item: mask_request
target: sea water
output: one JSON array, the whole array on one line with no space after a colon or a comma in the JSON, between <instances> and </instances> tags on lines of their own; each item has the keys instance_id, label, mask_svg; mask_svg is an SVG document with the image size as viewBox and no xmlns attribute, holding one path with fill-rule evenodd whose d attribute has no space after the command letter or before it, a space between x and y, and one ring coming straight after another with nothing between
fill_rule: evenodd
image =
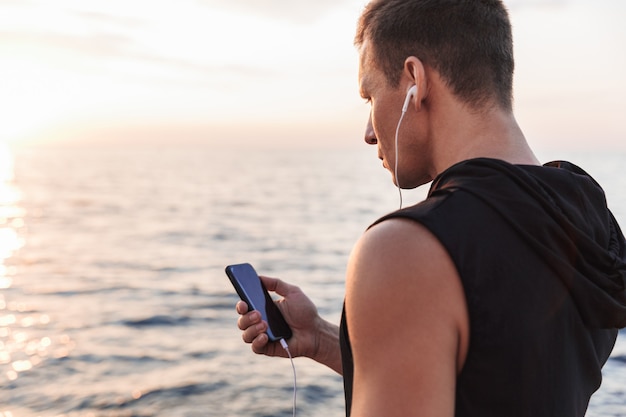
<instances>
[{"instance_id":1,"label":"sea water","mask_svg":"<svg viewBox=\"0 0 626 417\"><path fill-rule=\"evenodd\" d=\"M208 147L184 148L25 149L0 155L0 408L0 417L69 416L204 416L291 416L292 378L290 361L254 355L241 339L234 308L237 298L224 273L224 265L250 261L263 275L278 276L300 286L314 300L324 318L338 323L343 299L345 264L353 243L372 221L399 206L398 194L371 147L363 150L218 150ZM341 377L309 360L295 359L298 376L298 416L342 416L344 407ZM626 178L619 172L626 161L626 154L586 153L569 155L545 155L543 159L567 158L587 169L605 188L612 209L620 222L626 225ZM626 414L626 335L622 334L604 370L604 385L592 399L588 417L620 416ZM426 188L404 193L405 206L423 199Z\"/></svg>"}]
</instances>

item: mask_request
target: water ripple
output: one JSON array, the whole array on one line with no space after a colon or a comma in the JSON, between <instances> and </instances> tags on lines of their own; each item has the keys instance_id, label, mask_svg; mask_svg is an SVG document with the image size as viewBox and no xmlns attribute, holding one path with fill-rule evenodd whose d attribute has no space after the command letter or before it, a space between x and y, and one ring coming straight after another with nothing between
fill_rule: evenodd
<instances>
[{"instance_id":1,"label":"water ripple","mask_svg":"<svg viewBox=\"0 0 626 417\"><path fill-rule=\"evenodd\" d=\"M174 326L185 325L189 323L190 317L187 316L177 317L166 315L155 315L147 318L135 320L126 320L121 322L126 326L137 328L151 327L156 326Z\"/></svg>"}]
</instances>

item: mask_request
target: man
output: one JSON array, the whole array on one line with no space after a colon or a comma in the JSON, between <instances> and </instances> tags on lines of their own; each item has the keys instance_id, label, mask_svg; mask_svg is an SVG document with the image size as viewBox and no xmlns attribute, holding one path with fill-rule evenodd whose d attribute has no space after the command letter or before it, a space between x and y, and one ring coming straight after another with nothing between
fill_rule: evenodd
<instances>
[{"instance_id":1,"label":"man","mask_svg":"<svg viewBox=\"0 0 626 417\"><path fill-rule=\"evenodd\" d=\"M310 300L297 288L277 279L263 278L267 288L285 297L278 303L294 333L288 344L293 355L310 357L344 375L348 416L584 416L591 395L601 384L601 370L614 345L618 328L626 327L626 246L622 233L607 207L601 188L580 169L564 161L541 166L528 145L512 113L513 54L510 23L504 6L499 0L373 0L361 15L356 40L360 53L360 94L372 104L364 141L378 147L378 154L398 187L410 188L434 181L425 202L390 214L369 228L355 246L348 265L344 312L340 328L322 320ZM241 301L237 306L243 337L256 353L283 357L282 347L267 343L266 324Z\"/></svg>"}]
</instances>

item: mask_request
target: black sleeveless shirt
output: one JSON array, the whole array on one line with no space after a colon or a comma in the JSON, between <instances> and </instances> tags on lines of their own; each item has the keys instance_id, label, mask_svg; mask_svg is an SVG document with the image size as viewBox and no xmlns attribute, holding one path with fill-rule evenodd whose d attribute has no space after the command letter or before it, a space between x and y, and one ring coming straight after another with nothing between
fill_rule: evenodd
<instances>
[{"instance_id":1,"label":"black sleeveless shirt","mask_svg":"<svg viewBox=\"0 0 626 417\"><path fill-rule=\"evenodd\" d=\"M465 292L470 322L470 346L464 366L457 378L455 417L527 417L584 416L591 395L601 384L601 370L615 343L618 328L626 327L626 247L622 233L607 207L601 188L580 168L565 162L550 163L545 166L518 166L491 159L474 159L454 165L436 178L425 202L387 215L374 224L392 218L412 219L428 228L443 244L455 264ZM348 328L344 310L340 331L346 401L346 415L351 414L353 367Z\"/></svg>"}]
</instances>

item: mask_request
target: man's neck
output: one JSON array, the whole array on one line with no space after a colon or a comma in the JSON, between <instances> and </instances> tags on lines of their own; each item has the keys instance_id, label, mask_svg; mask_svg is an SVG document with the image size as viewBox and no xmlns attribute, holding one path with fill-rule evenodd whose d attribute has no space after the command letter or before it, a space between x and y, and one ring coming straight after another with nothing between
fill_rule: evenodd
<instances>
[{"instance_id":1,"label":"man's neck","mask_svg":"<svg viewBox=\"0 0 626 417\"><path fill-rule=\"evenodd\" d=\"M512 113L497 109L491 109L478 114L468 111L463 105L454 112L447 112L447 116L452 116L452 118L433 125L433 156L434 168L438 174L453 165L464 160L482 157L499 159L515 164L539 165L540 163L529 146L523 134Z\"/></svg>"}]
</instances>

